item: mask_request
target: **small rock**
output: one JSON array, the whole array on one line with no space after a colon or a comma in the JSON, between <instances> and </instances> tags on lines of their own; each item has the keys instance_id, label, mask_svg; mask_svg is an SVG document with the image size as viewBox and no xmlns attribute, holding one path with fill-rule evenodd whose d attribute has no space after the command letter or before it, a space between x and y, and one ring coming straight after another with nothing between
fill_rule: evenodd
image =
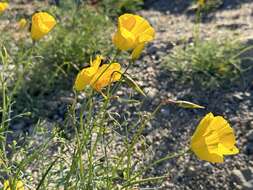
<instances>
[{"instance_id":1,"label":"small rock","mask_svg":"<svg viewBox=\"0 0 253 190\"><path fill-rule=\"evenodd\" d=\"M231 174L232 178L234 178L236 183L239 185L244 185L242 184L246 181L244 177L242 172L240 170L236 169L234 169Z\"/></svg>"},{"instance_id":2,"label":"small rock","mask_svg":"<svg viewBox=\"0 0 253 190\"><path fill-rule=\"evenodd\" d=\"M191 177L196 176L197 173L195 168L192 166L190 166L190 167L186 169L185 174L186 176L190 176Z\"/></svg>"},{"instance_id":3,"label":"small rock","mask_svg":"<svg viewBox=\"0 0 253 190\"><path fill-rule=\"evenodd\" d=\"M153 44L149 46L147 50L148 52L148 54L155 54L158 50L158 48Z\"/></svg>"},{"instance_id":4,"label":"small rock","mask_svg":"<svg viewBox=\"0 0 253 190\"><path fill-rule=\"evenodd\" d=\"M242 170L243 175L247 181L252 180L253 180L253 168L250 168Z\"/></svg>"},{"instance_id":5,"label":"small rock","mask_svg":"<svg viewBox=\"0 0 253 190\"><path fill-rule=\"evenodd\" d=\"M239 100L243 100L243 93L241 92L239 92L235 94L232 96Z\"/></svg>"},{"instance_id":6,"label":"small rock","mask_svg":"<svg viewBox=\"0 0 253 190\"><path fill-rule=\"evenodd\" d=\"M248 92L246 92L243 94L247 97L250 97L252 95Z\"/></svg>"},{"instance_id":7,"label":"small rock","mask_svg":"<svg viewBox=\"0 0 253 190\"><path fill-rule=\"evenodd\" d=\"M11 126L11 129L16 130L20 130L24 129L26 124L24 122L20 122L20 123L15 124Z\"/></svg>"},{"instance_id":8,"label":"small rock","mask_svg":"<svg viewBox=\"0 0 253 190\"><path fill-rule=\"evenodd\" d=\"M161 110L161 114L165 117L170 115L170 111L169 108L162 108Z\"/></svg>"},{"instance_id":9,"label":"small rock","mask_svg":"<svg viewBox=\"0 0 253 190\"><path fill-rule=\"evenodd\" d=\"M253 154L253 142L252 144L251 142L247 144L246 147L246 154L251 155Z\"/></svg>"},{"instance_id":10,"label":"small rock","mask_svg":"<svg viewBox=\"0 0 253 190\"><path fill-rule=\"evenodd\" d=\"M152 99L158 96L158 90L155 88L150 88L152 87L148 88L145 88L145 92L147 92L147 96Z\"/></svg>"},{"instance_id":11,"label":"small rock","mask_svg":"<svg viewBox=\"0 0 253 190\"><path fill-rule=\"evenodd\" d=\"M245 183L242 185L242 189L245 190L253 190L253 180L247 182L243 182Z\"/></svg>"},{"instance_id":12,"label":"small rock","mask_svg":"<svg viewBox=\"0 0 253 190\"><path fill-rule=\"evenodd\" d=\"M249 141L253 141L253 129L249 131L246 135L246 136Z\"/></svg>"}]
</instances>

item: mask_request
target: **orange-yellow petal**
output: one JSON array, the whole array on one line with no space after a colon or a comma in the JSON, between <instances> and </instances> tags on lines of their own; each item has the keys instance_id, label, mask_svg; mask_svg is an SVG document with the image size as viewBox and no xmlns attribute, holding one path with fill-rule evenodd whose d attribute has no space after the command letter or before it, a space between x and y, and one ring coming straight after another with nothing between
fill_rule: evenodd
<instances>
[{"instance_id":1,"label":"orange-yellow petal","mask_svg":"<svg viewBox=\"0 0 253 190\"><path fill-rule=\"evenodd\" d=\"M17 181L15 186L16 186L15 190L24 190L24 185L22 181L20 180ZM4 183L4 189L2 190L11 190L10 185L10 184L9 180L5 180Z\"/></svg>"},{"instance_id":2,"label":"orange-yellow petal","mask_svg":"<svg viewBox=\"0 0 253 190\"><path fill-rule=\"evenodd\" d=\"M3 13L9 6L9 4L5 2L0 2L0 13Z\"/></svg>"},{"instance_id":3,"label":"orange-yellow petal","mask_svg":"<svg viewBox=\"0 0 253 190\"><path fill-rule=\"evenodd\" d=\"M121 27L122 27L128 30L129 31L131 31L134 27L135 26L137 21L136 20L135 16L132 14L124 14L120 16L118 20L118 26Z\"/></svg>"},{"instance_id":4,"label":"orange-yellow petal","mask_svg":"<svg viewBox=\"0 0 253 190\"><path fill-rule=\"evenodd\" d=\"M113 42L116 47L121 50L128 50L134 48L135 44L135 36L124 28L120 28L118 31L118 32L115 33L113 37Z\"/></svg>"},{"instance_id":5,"label":"orange-yellow petal","mask_svg":"<svg viewBox=\"0 0 253 190\"><path fill-rule=\"evenodd\" d=\"M86 86L90 84L92 79L93 79L94 75L98 72L99 66L100 65L103 58L102 56L97 56L95 60L91 62L91 66L87 68L82 69L78 74L75 81L74 88L78 91L84 90Z\"/></svg>"},{"instance_id":6,"label":"orange-yellow petal","mask_svg":"<svg viewBox=\"0 0 253 190\"><path fill-rule=\"evenodd\" d=\"M56 21L54 17L49 14L45 12L38 12L40 13L35 13L32 18L31 36L33 40L38 40L40 39L50 32L54 27L56 25Z\"/></svg>"},{"instance_id":7,"label":"orange-yellow petal","mask_svg":"<svg viewBox=\"0 0 253 190\"><path fill-rule=\"evenodd\" d=\"M18 22L18 26L20 30L21 29L25 28L25 27L27 24L27 20L23 18Z\"/></svg>"},{"instance_id":8,"label":"orange-yellow petal","mask_svg":"<svg viewBox=\"0 0 253 190\"><path fill-rule=\"evenodd\" d=\"M100 91L101 91L101 89L111 84L112 83L117 81L120 80L121 76L120 71L121 73L121 67L119 63L112 63L110 64L105 64L101 66L98 70L98 71L94 76L91 82L91 85L95 90Z\"/></svg>"},{"instance_id":9,"label":"orange-yellow petal","mask_svg":"<svg viewBox=\"0 0 253 190\"><path fill-rule=\"evenodd\" d=\"M145 46L145 43L141 43L143 44L139 44L133 51L131 55L133 61L134 60L135 60L139 58Z\"/></svg>"},{"instance_id":10,"label":"orange-yellow petal","mask_svg":"<svg viewBox=\"0 0 253 190\"><path fill-rule=\"evenodd\" d=\"M203 119L202 119L197 127L197 128L193 135L191 139L191 143L193 144L199 140L204 134L209 124L212 120L214 117L212 113L207 114Z\"/></svg>"},{"instance_id":11,"label":"orange-yellow petal","mask_svg":"<svg viewBox=\"0 0 253 190\"><path fill-rule=\"evenodd\" d=\"M116 47L121 50L125 50L136 49L136 51L141 48L139 45L145 43L149 42L153 40L155 35L155 31L154 30L148 22L148 21L143 18L140 16L132 14L124 14L119 17L118 22L118 28L117 32L113 35L113 42ZM139 46L138 48L136 47Z\"/></svg>"},{"instance_id":12,"label":"orange-yellow petal","mask_svg":"<svg viewBox=\"0 0 253 190\"><path fill-rule=\"evenodd\" d=\"M236 154L240 151L236 148L235 143L235 138L233 129L232 129L228 123L223 117L219 116L214 117L213 114L209 113L202 119L191 139L191 146L190 144L191 149L196 155L199 159L209 161L215 163L219 163L223 162L223 156L225 155L229 155Z\"/></svg>"}]
</instances>

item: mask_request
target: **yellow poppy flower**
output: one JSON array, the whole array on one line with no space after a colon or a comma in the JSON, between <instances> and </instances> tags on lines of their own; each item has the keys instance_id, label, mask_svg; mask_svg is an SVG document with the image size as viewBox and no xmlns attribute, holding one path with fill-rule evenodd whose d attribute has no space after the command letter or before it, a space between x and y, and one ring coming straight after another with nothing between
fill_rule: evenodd
<instances>
[{"instance_id":1,"label":"yellow poppy flower","mask_svg":"<svg viewBox=\"0 0 253 190\"><path fill-rule=\"evenodd\" d=\"M27 20L23 18L21 19L20 20L18 23L19 30L20 29L26 28L25 27L27 24Z\"/></svg>"},{"instance_id":2,"label":"yellow poppy flower","mask_svg":"<svg viewBox=\"0 0 253 190\"><path fill-rule=\"evenodd\" d=\"M0 13L3 13L9 6L9 4L4 2L0 2Z\"/></svg>"},{"instance_id":3,"label":"yellow poppy flower","mask_svg":"<svg viewBox=\"0 0 253 190\"><path fill-rule=\"evenodd\" d=\"M74 87L77 91L81 91L82 90L88 85L89 85L94 89L99 92L101 92L101 89L107 86L116 81L120 80L121 76L120 71L121 73L121 67L119 63L104 64L100 66L101 62L102 62L103 58L102 56L97 56L95 60L91 62L90 67L82 69L77 76L75 82Z\"/></svg>"},{"instance_id":4,"label":"yellow poppy flower","mask_svg":"<svg viewBox=\"0 0 253 190\"><path fill-rule=\"evenodd\" d=\"M25 190L23 182L20 180L19 179L16 183L16 187L15 190ZM4 183L4 189L2 190L12 190L10 187L10 185L9 180L5 180Z\"/></svg>"},{"instance_id":5,"label":"yellow poppy flower","mask_svg":"<svg viewBox=\"0 0 253 190\"><path fill-rule=\"evenodd\" d=\"M49 14L45 12L38 12L40 13L35 13L32 17L31 35L32 39L34 40L38 40L45 36L47 34L53 29L56 24L56 21L54 17Z\"/></svg>"},{"instance_id":6,"label":"yellow poppy flower","mask_svg":"<svg viewBox=\"0 0 253 190\"><path fill-rule=\"evenodd\" d=\"M132 59L137 59L140 55L142 51L144 48L145 44L153 40L155 36L155 32L153 28L149 23L149 22L140 16L132 14L124 14L119 17L118 22L118 29L116 33L114 34L112 39L114 44L118 49L123 50L133 50L132 55Z\"/></svg>"},{"instance_id":7,"label":"yellow poppy flower","mask_svg":"<svg viewBox=\"0 0 253 190\"><path fill-rule=\"evenodd\" d=\"M235 147L235 139L234 132L227 121L223 117L219 116L214 117L213 113L209 113L202 119L197 128L191 139L191 143L190 145L191 149L196 155L199 159L208 161L214 163L220 163L224 162L223 155L231 155L236 154L240 151Z\"/></svg>"}]
</instances>

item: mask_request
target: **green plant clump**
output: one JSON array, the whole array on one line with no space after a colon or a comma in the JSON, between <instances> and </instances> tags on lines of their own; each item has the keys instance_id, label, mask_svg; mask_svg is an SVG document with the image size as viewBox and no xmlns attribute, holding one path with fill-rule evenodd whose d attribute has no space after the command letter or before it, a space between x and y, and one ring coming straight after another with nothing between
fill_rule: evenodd
<instances>
[{"instance_id":1,"label":"green plant clump","mask_svg":"<svg viewBox=\"0 0 253 190\"><path fill-rule=\"evenodd\" d=\"M192 81L202 85L206 87L216 87L221 85L226 82L231 82L238 78L243 71L242 66L242 60L240 56L244 49L243 45L237 42L233 41L225 40L221 42L213 39L199 43L198 42L185 46L179 46L174 49L170 55L164 58L164 64L165 68L166 68L179 74L179 75L183 81Z\"/></svg>"}]
</instances>

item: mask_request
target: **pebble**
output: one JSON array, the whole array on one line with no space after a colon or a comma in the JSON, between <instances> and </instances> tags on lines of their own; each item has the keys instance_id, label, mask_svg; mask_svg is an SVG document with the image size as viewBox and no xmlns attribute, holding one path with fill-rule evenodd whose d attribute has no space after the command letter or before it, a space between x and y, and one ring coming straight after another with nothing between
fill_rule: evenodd
<instances>
[{"instance_id":1,"label":"pebble","mask_svg":"<svg viewBox=\"0 0 253 190\"><path fill-rule=\"evenodd\" d=\"M24 122L20 122L20 123L15 124L11 126L11 129L16 130L20 130L24 129L26 124Z\"/></svg>"},{"instance_id":2,"label":"pebble","mask_svg":"<svg viewBox=\"0 0 253 190\"><path fill-rule=\"evenodd\" d=\"M242 92L238 92L234 94L233 97L234 97L239 100L243 100L243 93Z\"/></svg>"},{"instance_id":3,"label":"pebble","mask_svg":"<svg viewBox=\"0 0 253 190\"><path fill-rule=\"evenodd\" d=\"M149 88L145 88L145 92L147 92L147 94L148 98L152 99L158 96L158 90L156 88L148 87Z\"/></svg>"},{"instance_id":4,"label":"pebble","mask_svg":"<svg viewBox=\"0 0 253 190\"><path fill-rule=\"evenodd\" d=\"M171 115L169 108L162 108L161 110L161 114L165 117L167 117Z\"/></svg>"},{"instance_id":5,"label":"pebble","mask_svg":"<svg viewBox=\"0 0 253 190\"><path fill-rule=\"evenodd\" d=\"M236 169L234 169L231 174L232 178L234 178L235 182L239 185L241 185L246 181L244 177L242 172L240 170Z\"/></svg>"},{"instance_id":6,"label":"pebble","mask_svg":"<svg viewBox=\"0 0 253 190\"><path fill-rule=\"evenodd\" d=\"M250 141L253 141L253 129L251 130L246 134L246 138Z\"/></svg>"},{"instance_id":7,"label":"pebble","mask_svg":"<svg viewBox=\"0 0 253 190\"><path fill-rule=\"evenodd\" d=\"M247 169L240 171L242 170L234 169L231 174L231 175L235 180L237 184L241 186L243 190L252 190L253 188L253 178L252 178L253 176L252 169Z\"/></svg>"},{"instance_id":8,"label":"pebble","mask_svg":"<svg viewBox=\"0 0 253 190\"><path fill-rule=\"evenodd\" d=\"M249 142L246 146L246 154L248 155L252 155L253 153L253 143L251 142Z\"/></svg>"}]
</instances>

